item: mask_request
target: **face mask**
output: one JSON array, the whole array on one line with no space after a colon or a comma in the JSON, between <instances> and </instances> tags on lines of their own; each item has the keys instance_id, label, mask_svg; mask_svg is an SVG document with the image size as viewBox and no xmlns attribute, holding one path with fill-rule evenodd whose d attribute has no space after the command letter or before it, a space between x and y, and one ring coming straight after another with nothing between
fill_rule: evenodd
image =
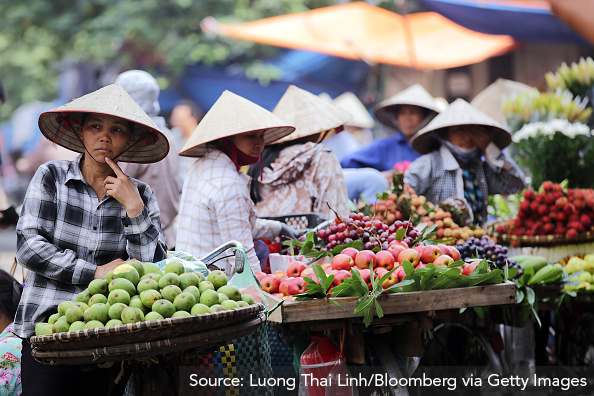
<instances>
[{"instance_id":1,"label":"face mask","mask_svg":"<svg viewBox=\"0 0 594 396\"><path fill-rule=\"evenodd\" d=\"M466 162L468 162L475 158L480 152L480 148L476 147L469 149L465 149L457 146L448 141L441 138L437 138L457 159Z\"/></svg>"}]
</instances>

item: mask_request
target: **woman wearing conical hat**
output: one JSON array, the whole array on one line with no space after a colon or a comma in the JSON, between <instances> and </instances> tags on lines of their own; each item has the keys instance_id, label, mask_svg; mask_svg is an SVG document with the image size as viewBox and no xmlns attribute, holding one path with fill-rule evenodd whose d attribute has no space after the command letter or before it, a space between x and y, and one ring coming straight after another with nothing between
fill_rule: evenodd
<instances>
[{"instance_id":1,"label":"woman wearing conical hat","mask_svg":"<svg viewBox=\"0 0 594 396\"><path fill-rule=\"evenodd\" d=\"M264 145L279 139L294 131L294 127L252 102L229 91L225 91L201 120L179 155L196 158L184 180L180 204L176 244L176 250L182 250L198 257L205 256L220 245L229 241L236 240L242 243L248 256L250 266L254 272L261 271L260 262L256 254L253 240L260 238L272 239L279 235L296 236L287 226L280 222L261 219L257 218L249 192L250 178L239 169L244 166L259 162ZM229 259L221 265L229 277L235 272L234 259Z\"/></svg>"},{"instance_id":2,"label":"woman wearing conical hat","mask_svg":"<svg viewBox=\"0 0 594 396\"><path fill-rule=\"evenodd\" d=\"M452 197L466 200L474 216L474 224L483 224L487 218L488 195L497 194L511 194L519 192L526 187L525 176L512 159L501 151L511 143L511 134L501 125L463 100L458 98L449 108L439 115L413 137L411 143L413 148L423 155L412 163L404 175L404 182L412 187L418 195L423 195L430 201L436 203Z\"/></svg>"},{"instance_id":3,"label":"woman wearing conical hat","mask_svg":"<svg viewBox=\"0 0 594 396\"><path fill-rule=\"evenodd\" d=\"M166 258L166 249L160 224L159 209L155 195L147 184L128 177L119 167L118 162L154 163L164 158L169 150L169 143L151 119L121 86L112 84L40 115L39 127L44 136L56 144L79 153L74 161L49 161L38 169L28 187L17 228L17 247L16 260L27 269L29 273L15 318L15 334L27 339L35 334L36 324L47 321L62 301L72 301L95 279L105 279L107 273L131 258L154 262ZM81 371L78 366L44 365L33 359L29 342L23 342L22 367L23 394L42 395L108 394L114 388L114 394L122 394L126 381L113 383L121 368Z\"/></svg>"},{"instance_id":4,"label":"woman wearing conical hat","mask_svg":"<svg viewBox=\"0 0 594 396\"><path fill-rule=\"evenodd\" d=\"M371 144L359 150L344 157L341 161L342 168L373 168L384 173L385 177L391 182L391 176L394 169L394 165L402 161L413 161L420 156L411 146L409 142L412 136L440 112L433 97L419 84L414 85L379 103L374 109L374 115L381 123L397 131L388 137L374 140Z\"/></svg>"},{"instance_id":5,"label":"woman wearing conical hat","mask_svg":"<svg viewBox=\"0 0 594 396\"><path fill-rule=\"evenodd\" d=\"M256 203L255 209L259 216L266 216L314 212L323 214L331 218L336 217L330 208L342 216L348 216L350 211L348 204L349 200L340 164L332 153L320 143L328 132L342 128L350 120L351 116L333 104L295 86L290 86L276 105L273 114L295 126L295 132L267 147L263 155L262 166L251 166L248 173L253 179L251 189L252 200Z\"/></svg>"}]
</instances>

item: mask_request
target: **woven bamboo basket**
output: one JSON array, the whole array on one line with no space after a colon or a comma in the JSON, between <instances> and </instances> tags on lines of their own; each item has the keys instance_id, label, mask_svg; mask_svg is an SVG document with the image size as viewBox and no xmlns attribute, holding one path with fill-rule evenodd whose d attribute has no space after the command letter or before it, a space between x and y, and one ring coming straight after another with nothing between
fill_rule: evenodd
<instances>
[{"instance_id":1,"label":"woven bamboo basket","mask_svg":"<svg viewBox=\"0 0 594 396\"><path fill-rule=\"evenodd\" d=\"M49 351L88 350L94 348L113 347L118 345L135 344L161 340L173 339L187 335L210 331L247 321L259 315L265 308L261 303L252 305L218 312L174 318L169 318L153 321L140 322L115 326L81 330L73 332L65 332L32 337L30 341L32 345L40 351Z\"/></svg>"},{"instance_id":2,"label":"woven bamboo basket","mask_svg":"<svg viewBox=\"0 0 594 396\"><path fill-rule=\"evenodd\" d=\"M233 339L245 336L253 332L266 321L266 312L261 311L246 321L239 323L232 323L224 320L225 326L201 330L193 334L171 337L150 341L137 342L99 347L85 347L69 350L43 350L38 347L32 348L32 354L35 359L43 364L80 365L91 365L128 360L142 360L149 357L169 354L188 349L197 348L201 351L207 351L225 344Z\"/></svg>"}]
</instances>

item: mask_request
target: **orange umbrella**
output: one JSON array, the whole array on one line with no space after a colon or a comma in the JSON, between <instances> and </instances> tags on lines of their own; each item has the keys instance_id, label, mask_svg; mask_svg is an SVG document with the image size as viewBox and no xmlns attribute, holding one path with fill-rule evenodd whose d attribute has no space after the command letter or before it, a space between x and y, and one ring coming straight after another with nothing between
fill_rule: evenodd
<instances>
[{"instance_id":1,"label":"orange umbrella","mask_svg":"<svg viewBox=\"0 0 594 396\"><path fill-rule=\"evenodd\" d=\"M414 13L404 17L396 13L362 2L355 2L346 4L325 7L303 12L278 16L240 24L217 24L215 28L210 22L203 25L207 30L214 30L221 35L276 46L317 52L350 59L359 59L372 63L381 63L420 69L446 69L476 63L497 55L501 55L514 49L517 45L511 37L490 35L474 32L458 25L434 12Z\"/></svg>"}]
</instances>

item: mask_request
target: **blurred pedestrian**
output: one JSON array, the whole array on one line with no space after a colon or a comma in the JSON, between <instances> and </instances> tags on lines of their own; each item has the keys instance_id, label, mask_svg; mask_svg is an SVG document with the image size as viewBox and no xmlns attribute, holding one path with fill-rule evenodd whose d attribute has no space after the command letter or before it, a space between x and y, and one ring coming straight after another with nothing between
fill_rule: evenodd
<instances>
[{"instance_id":1,"label":"blurred pedestrian","mask_svg":"<svg viewBox=\"0 0 594 396\"><path fill-rule=\"evenodd\" d=\"M332 152L320 144L328 133L341 130L351 117L347 112L307 91L292 85L285 91L272 113L296 127L296 131L264 148L262 163L251 166L247 173L252 177L251 196L256 205L255 209L260 217L313 212L323 214L330 218L335 218L334 210L341 216L347 217L350 212L349 201L341 166Z\"/></svg>"},{"instance_id":2,"label":"blurred pedestrian","mask_svg":"<svg viewBox=\"0 0 594 396\"><path fill-rule=\"evenodd\" d=\"M512 159L501 151L512 142L511 135L506 128L462 99L458 99L415 135L411 141L412 147L422 155L410 165L404 175L404 183L409 184L417 194L425 196L428 201L437 203L452 197L465 200L472 211L475 224L483 224L487 218L488 195L497 194L512 194L517 193L526 187L525 176Z\"/></svg>"},{"instance_id":3,"label":"blurred pedestrian","mask_svg":"<svg viewBox=\"0 0 594 396\"><path fill-rule=\"evenodd\" d=\"M374 115L382 124L394 129L395 133L385 138L377 139L367 146L343 158L340 164L345 168L359 168L368 167L376 169L384 174L389 183L391 183L395 165L402 161L413 161L420 156L410 145L410 140L412 136L430 121L439 111L434 99L420 84L416 84L379 103L374 109Z\"/></svg>"},{"instance_id":4,"label":"blurred pedestrian","mask_svg":"<svg viewBox=\"0 0 594 396\"><path fill-rule=\"evenodd\" d=\"M2 171L1 173L2 157L0 152L0 228L7 228L16 225L18 220L18 215L14 206L10 204L8 197L3 187L2 182ZM3 83L0 78L0 107L6 101L7 97L5 88Z\"/></svg>"},{"instance_id":5,"label":"blurred pedestrian","mask_svg":"<svg viewBox=\"0 0 594 396\"><path fill-rule=\"evenodd\" d=\"M181 149L186 143L195 130L204 115L203 111L198 104L190 100L185 99L178 102L174 107L171 113L170 118L171 131L173 136L174 145ZM179 179L179 185L180 193L186 175L188 170L195 160L195 158L187 157L181 157L178 159Z\"/></svg>"},{"instance_id":6,"label":"blurred pedestrian","mask_svg":"<svg viewBox=\"0 0 594 396\"><path fill-rule=\"evenodd\" d=\"M229 241L237 240L244 246L251 267L254 272L262 270L261 264L254 247L254 240L261 238L273 239L281 235L296 239L295 231L281 222L258 219L254 210L254 205L249 194L249 177L239 168L259 162L265 144L283 137L292 132L294 128L268 111L244 98L225 90L209 111L205 115L179 155L196 158L188 172L183 185L179 215L176 249L185 251L197 257L203 257L219 246ZM234 259L228 258L222 266L229 277L235 273Z\"/></svg>"},{"instance_id":7,"label":"blurred pedestrian","mask_svg":"<svg viewBox=\"0 0 594 396\"><path fill-rule=\"evenodd\" d=\"M15 395L20 396L22 393L21 374L22 340L13 333L14 319L21 296L22 290L22 286L14 277L4 270L0 268L0 395Z\"/></svg>"},{"instance_id":8,"label":"blurred pedestrian","mask_svg":"<svg viewBox=\"0 0 594 396\"><path fill-rule=\"evenodd\" d=\"M160 211L161 224L165 241L169 250L174 250L176 238L176 226L175 221L178 213L180 196L178 179L178 154L179 148L172 144L169 153L162 161L151 164L125 163L120 165L123 172L127 175L147 183L151 188L156 196ZM120 74L114 82L122 86L152 120L171 143L172 137L163 117L158 116L160 109L158 100L160 89L155 78L147 72L140 70L131 70Z\"/></svg>"}]
</instances>

